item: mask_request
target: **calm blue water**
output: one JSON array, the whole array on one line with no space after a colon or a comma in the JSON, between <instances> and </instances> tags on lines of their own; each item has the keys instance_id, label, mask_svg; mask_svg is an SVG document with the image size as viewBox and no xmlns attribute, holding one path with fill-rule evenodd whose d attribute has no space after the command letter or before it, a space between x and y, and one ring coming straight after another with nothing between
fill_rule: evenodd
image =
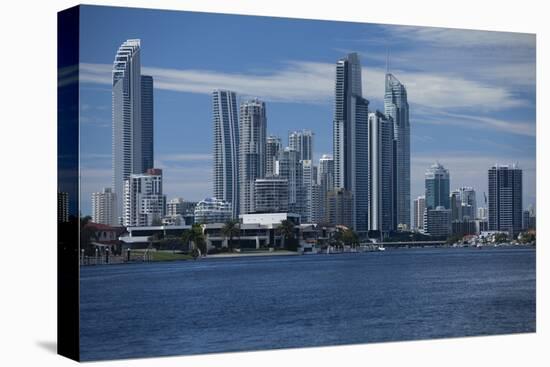
<instances>
[{"instance_id":1,"label":"calm blue water","mask_svg":"<svg viewBox=\"0 0 550 367\"><path fill-rule=\"evenodd\" d=\"M488 249L404 249L375 253L226 259L91 267L81 268L81 360L108 359L314 346L512 333L535 332L535 249Z\"/></svg>"}]
</instances>

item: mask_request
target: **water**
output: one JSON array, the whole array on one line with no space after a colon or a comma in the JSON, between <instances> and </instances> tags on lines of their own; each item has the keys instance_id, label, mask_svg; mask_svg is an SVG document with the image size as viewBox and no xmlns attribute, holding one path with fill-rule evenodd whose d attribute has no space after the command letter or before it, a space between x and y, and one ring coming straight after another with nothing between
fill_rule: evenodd
<instances>
[{"instance_id":1,"label":"water","mask_svg":"<svg viewBox=\"0 0 550 367\"><path fill-rule=\"evenodd\" d=\"M81 360L108 359L330 345L530 332L535 332L535 249L493 249L399 249L376 253L219 259L180 262L88 267L81 268Z\"/></svg>"}]
</instances>

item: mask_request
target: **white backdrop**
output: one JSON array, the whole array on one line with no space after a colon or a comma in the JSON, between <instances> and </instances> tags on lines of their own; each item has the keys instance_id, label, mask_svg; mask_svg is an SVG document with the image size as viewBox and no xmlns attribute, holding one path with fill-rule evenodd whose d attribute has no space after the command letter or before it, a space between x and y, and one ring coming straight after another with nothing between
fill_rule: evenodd
<instances>
[{"instance_id":1,"label":"white backdrop","mask_svg":"<svg viewBox=\"0 0 550 367\"><path fill-rule=\"evenodd\" d=\"M4 366L64 366L74 363L55 354L56 326L56 84L56 11L76 5L75 1L38 1L34 6L25 1L2 2L0 57L3 73L2 78L0 120L1 191L3 195L0 207L0 364ZM537 263L537 334L509 336L464 338L432 341L376 344L357 346L299 349L292 350L104 362L94 365L169 366L273 366L301 364L324 366L354 365L471 366L483 365L500 366L539 366L548 361L549 330L548 271L549 258L546 204L549 196L545 187L550 183L543 163L550 150L545 138L549 137L549 114L543 107L549 102L550 28L543 2L524 0L506 4L502 1L465 0L450 2L421 0L363 1L342 0L326 2L274 0L225 1L221 0L135 1L86 1L90 4L130 6L308 18L513 31L537 33L537 137L538 236Z\"/></svg>"}]
</instances>

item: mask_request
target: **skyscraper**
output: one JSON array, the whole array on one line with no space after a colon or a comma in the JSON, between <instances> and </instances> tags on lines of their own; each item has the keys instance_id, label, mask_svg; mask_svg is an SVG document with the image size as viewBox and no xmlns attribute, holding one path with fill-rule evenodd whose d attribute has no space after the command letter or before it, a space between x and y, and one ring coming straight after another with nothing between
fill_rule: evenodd
<instances>
[{"instance_id":1,"label":"skyscraper","mask_svg":"<svg viewBox=\"0 0 550 367\"><path fill-rule=\"evenodd\" d=\"M144 173L138 174L131 174L129 178L125 181L124 190L124 202L123 222L124 226L148 226L160 224L165 214L166 202L166 198L163 194L162 175L162 170L153 168Z\"/></svg>"},{"instance_id":2,"label":"skyscraper","mask_svg":"<svg viewBox=\"0 0 550 367\"><path fill-rule=\"evenodd\" d=\"M476 194L475 190L471 187L462 187L458 189L460 195L461 207L461 211L462 219L472 220L476 219L477 213L477 205Z\"/></svg>"},{"instance_id":3,"label":"skyscraper","mask_svg":"<svg viewBox=\"0 0 550 367\"><path fill-rule=\"evenodd\" d=\"M343 189L351 192L353 200L352 217L353 227L358 231L367 231L368 193L367 173L368 139L367 127L368 113L368 101L362 97L361 74L361 67L358 55L350 52L345 58L338 60L336 67L335 98L333 129L333 151L335 171L335 188Z\"/></svg>"},{"instance_id":4,"label":"skyscraper","mask_svg":"<svg viewBox=\"0 0 550 367\"><path fill-rule=\"evenodd\" d=\"M425 174L426 206L427 209L434 209L440 206L444 207L446 209L450 209L450 178L449 171L443 167L440 163L437 162L427 169Z\"/></svg>"},{"instance_id":5,"label":"skyscraper","mask_svg":"<svg viewBox=\"0 0 550 367\"><path fill-rule=\"evenodd\" d=\"M394 127L394 137L396 145L395 154L395 169L396 173L395 177L396 209L397 225L405 225L410 228L410 136L409 113L409 107L407 99L407 92L405 86L393 75L388 70L385 80L385 87L384 106L385 114L393 119Z\"/></svg>"},{"instance_id":6,"label":"skyscraper","mask_svg":"<svg viewBox=\"0 0 550 367\"><path fill-rule=\"evenodd\" d=\"M413 204L414 212L414 216L413 229L417 231L421 231L423 230L424 220L424 215L426 207L425 202L425 196L421 195L423 196L418 196L414 201L414 206Z\"/></svg>"},{"instance_id":7,"label":"skyscraper","mask_svg":"<svg viewBox=\"0 0 550 367\"><path fill-rule=\"evenodd\" d=\"M265 177L266 169L266 127L267 123L265 102L255 99L243 102L240 107L239 126L239 196L240 214L254 213L254 185L255 179Z\"/></svg>"},{"instance_id":8,"label":"skyscraper","mask_svg":"<svg viewBox=\"0 0 550 367\"><path fill-rule=\"evenodd\" d=\"M318 215L321 221L326 221L327 195L328 192L334 190L334 161L332 155L325 154L320 158L319 165L318 176L319 186L320 184L319 193L319 213Z\"/></svg>"},{"instance_id":9,"label":"skyscraper","mask_svg":"<svg viewBox=\"0 0 550 367\"><path fill-rule=\"evenodd\" d=\"M58 223L64 223L69 222L69 196L67 192L58 192L57 195L57 213Z\"/></svg>"},{"instance_id":10,"label":"skyscraper","mask_svg":"<svg viewBox=\"0 0 550 367\"><path fill-rule=\"evenodd\" d=\"M522 170L515 165L511 166L505 165L496 165L488 170L488 177L489 199L488 205L489 223L489 230L506 231L513 235L518 234L522 228Z\"/></svg>"},{"instance_id":11,"label":"skyscraper","mask_svg":"<svg viewBox=\"0 0 550 367\"><path fill-rule=\"evenodd\" d=\"M301 177L301 188L299 198L300 204L299 206L301 210L300 214L301 216L301 223L312 223L313 214L314 206L313 197L314 173L314 168L313 164L311 160L301 160L300 164L302 172Z\"/></svg>"},{"instance_id":12,"label":"skyscraper","mask_svg":"<svg viewBox=\"0 0 550 367\"><path fill-rule=\"evenodd\" d=\"M335 189L327 193L327 216L326 221L332 225L343 225L349 228L352 228L353 204L353 195L350 191L342 189Z\"/></svg>"},{"instance_id":13,"label":"skyscraper","mask_svg":"<svg viewBox=\"0 0 550 367\"><path fill-rule=\"evenodd\" d=\"M238 164L239 152L239 131L237 109L237 100L235 92L224 90L215 90L212 95L213 118L214 134L214 185L213 190L214 196L218 199L232 203L233 218L237 218L239 209L239 185L238 178L239 168Z\"/></svg>"},{"instance_id":14,"label":"skyscraper","mask_svg":"<svg viewBox=\"0 0 550 367\"><path fill-rule=\"evenodd\" d=\"M99 223L113 226L118 224L117 218L115 217L114 213L116 202L115 194L113 192L111 188L104 188L102 192L96 192L92 193L92 221L95 223Z\"/></svg>"},{"instance_id":15,"label":"skyscraper","mask_svg":"<svg viewBox=\"0 0 550 367\"><path fill-rule=\"evenodd\" d=\"M141 92L140 39L130 39L121 44L118 50L113 64L112 77L112 121L113 133L112 146L113 186L117 202L115 208L115 217L122 215L122 204L124 182L133 174L143 173L143 139L142 132L141 105L142 101Z\"/></svg>"},{"instance_id":16,"label":"skyscraper","mask_svg":"<svg viewBox=\"0 0 550 367\"><path fill-rule=\"evenodd\" d=\"M378 111L375 113L369 113L368 126L368 199L368 229L384 232L388 232L396 229L396 223L394 199L394 129L392 119Z\"/></svg>"},{"instance_id":17,"label":"skyscraper","mask_svg":"<svg viewBox=\"0 0 550 367\"><path fill-rule=\"evenodd\" d=\"M279 153L282 149L281 137L271 135L267 137L266 148L266 176L271 176L276 174L276 162L278 158Z\"/></svg>"},{"instance_id":18,"label":"skyscraper","mask_svg":"<svg viewBox=\"0 0 550 367\"><path fill-rule=\"evenodd\" d=\"M302 214L301 202L299 201L301 192L302 174L302 169L299 157L299 152L288 147L279 152L279 157L276 164L276 174L280 177L286 179L288 183L288 193L289 197L288 201L289 209L292 213L298 214Z\"/></svg>"},{"instance_id":19,"label":"skyscraper","mask_svg":"<svg viewBox=\"0 0 550 367\"><path fill-rule=\"evenodd\" d=\"M141 75L141 109L142 131L142 171L145 172L146 170L154 167L154 112L153 89L153 77L146 75Z\"/></svg>"},{"instance_id":20,"label":"skyscraper","mask_svg":"<svg viewBox=\"0 0 550 367\"><path fill-rule=\"evenodd\" d=\"M300 160L313 160L313 132L309 130L303 130L301 131L294 131L289 133L288 140L288 146L292 149L298 151L299 153Z\"/></svg>"}]
</instances>

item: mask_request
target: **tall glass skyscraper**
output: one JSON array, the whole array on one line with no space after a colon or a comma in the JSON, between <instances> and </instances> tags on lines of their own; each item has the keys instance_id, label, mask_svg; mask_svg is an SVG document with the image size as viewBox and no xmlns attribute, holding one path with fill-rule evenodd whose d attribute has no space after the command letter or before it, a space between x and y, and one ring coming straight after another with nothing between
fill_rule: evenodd
<instances>
[{"instance_id":1,"label":"tall glass skyscraper","mask_svg":"<svg viewBox=\"0 0 550 367\"><path fill-rule=\"evenodd\" d=\"M212 94L213 122L214 132L214 147L213 166L214 170L213 193L215 198L231 203L233 212L233 218L237 218L239 213L239 182L238 184L239 132L236 93L228 90L215 90Z\"/></svg>"},{"instance_id":2,"label":"tall glass skyscraper","mask_svg":"<svg viewBox=\"0 0 550 367\"><path fill-rule=\"evenodd\" d=\"M494 165L488 172L488 187L489 191L488 210L488 222L489 230L506 231L513 235L518 234L522 228L522 212L523 208L522 197L522 170L514 165L513 166L503 165Z\"/></svg>"},{"instance_id":3,"label":"tall glass skyscraper","mask_svg":"<svg viewBox=\"0 0 550 367\"><path fill-rule=\"evenodd\" d=\"M435 209L440 206L450 210L450 175L448 170L444 168L441 164L437 162L428 169L425 174L425 201L426 209Z\"/></svg>"},{"instance_id":4,"label":"tall glass skyscraper","mask_svg":"<svg viewBox=\"0 0 550 367\"><path fill-rule=\"evenodd\" d=\"M361 66L357 53L350 53L345 58L338 60L336 67L335 98L333 129L333 150L335 173L335 188L342 189L352 192L353 203L352 207L353 227L358 231L366 231L368 222L367 218L368 206L367 160L368 150L367 146L368 142L367 124L368 120L368 101L362 97L361 72Z\"/></svg>"},{"instance_id":5,"label":"tall glass skyscraper","mask_svg":"<svg viewBox=\"0 0 550 367\"><path fill-rule=\"evenodd\" d=\"M145 173L146 170L154 167L154 119L153 82L152 76L145 75L141 75L141 108L142 130L142 169Z\"/></svg>"},{"instance_id":6,"label":"tall glass skyscraper","mask_svg":"<svg viewBox=\"0 0 550 367\"><path fill-rule=\"evenodd\" d=\"M266 169L266 130L267 122L265 102L255 99L243 102L240 107L239 126L239 203L240 209L239 214L246 214L254 212L254 184L256 179L265 177Z\"/></svg>"},{"instance_id":7,"label":"tall glass skyscraper","mask_svg":"<svg viewBox=\"0 0 550 367\"><path fill-rule=\"evenodd\" d=\"M396 142L395 161L395 168L396 174L394 178L395 182L396 209L397 225L405 225L410 229L410 136L409 113L409 107L407 99L407 92L405 87L395 76L388 72L385 79L385 89L384 106L385 114L392 117L394 125L394 138Z\"/></svg>"},{"instance_id":8,"label":"tall glass skyscraper","mask_svg":"<svg viewBox=\"0 0 550 367\"><path fill-rule=\"evenodd\" d=\"M394 183L394 129L392 118L378 111L375 113L370 113L368 123L368 199L368 229L384 232L395 230L396 224L393 187Z\"/></svg>"},{"instance_id":9,"label":"tall glass skyscraper","mask_svg":"<svg viewBox=\"0 0 550 367\"><path fill-rule=\"evenodd\" d=\"M143 146L141 108L141 89L140 39L131 39L124 42L117 51L113 65L112 76L112 123L113 129L112 150L113 186L116 198L115 215L118 219L122 214L122 203L124 183L132 174L140 174L144 172L143 165Z\"/></svg>"}]
</instances>

